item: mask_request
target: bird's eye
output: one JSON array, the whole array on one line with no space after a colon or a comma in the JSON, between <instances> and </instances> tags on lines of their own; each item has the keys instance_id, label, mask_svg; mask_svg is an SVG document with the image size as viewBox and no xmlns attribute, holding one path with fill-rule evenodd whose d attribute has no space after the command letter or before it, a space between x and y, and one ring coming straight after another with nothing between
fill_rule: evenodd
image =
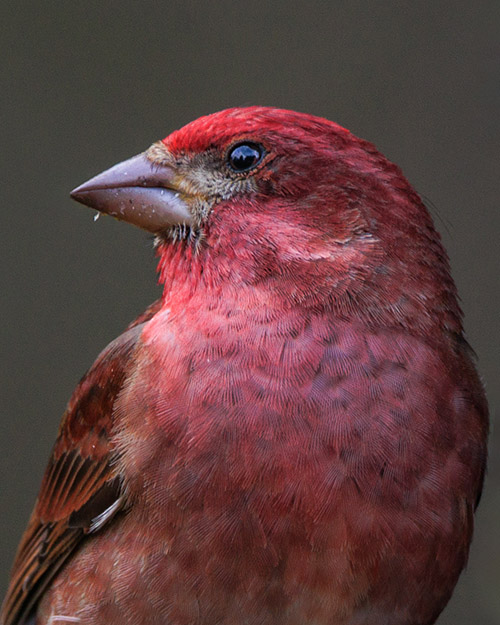
<instances>
[{"instance_id":1,"label":"bird's eye","mask_svg":"<svg viewBox=\"0 0 500 625\"><path fill-rule=\"evenodd\" d=\"M264 153L264 148L258 144L252 143L242 143L233 147L228 154L228 162L231 168L232 169L237 172L244 172L252 169L259 164L263 157Z\"/></svg>"}]
</instances>

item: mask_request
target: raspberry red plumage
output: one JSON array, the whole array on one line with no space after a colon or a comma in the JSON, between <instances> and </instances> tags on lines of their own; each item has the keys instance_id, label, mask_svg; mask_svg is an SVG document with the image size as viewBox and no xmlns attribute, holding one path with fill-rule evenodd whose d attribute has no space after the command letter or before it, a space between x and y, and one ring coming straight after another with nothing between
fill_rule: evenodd
<instances>
[{"instance_id":1,"label":"raspberry red plumage","mask_svg":"<svg viewBox=\"0 0 500 625\"><path fill-rule=\"evenodd\" d=\"M37 624L46 624L54 614L79 618L82 623L228 624L431 625L444 607L465 564L472 531L472 516L484 476L487 412L483 392L462 333L461 315L445 252L426 209L401 173L369 144L327 120L288 111L255 107L225 111L199 119L152 147L147 154L154 166L155 185L140 177L140 186L155 186L165 167L169 189L176 190L192 216L188 224L170 225L156 234L163 299L141 319L140 334L115 363L105 354L90 376L100 375L105 419L104 457L120 506L108 501L88 520L88 492L70 479L72 507L57 523L64 529L87 512L76 543L57 551L38 554L49 586L44 592L21 579L26 564L20 551L5 612L5 625L10 625L39 600ZM235 145L247 142L261 155L249 170L230 169L230 154ZM85 436L63 439L64 453L83 456ZM49 492L43 488L32 522L51 528L56 519L39 515ZM90 441L94 411L78 423L88 423Z\"/></svg>"}]
</instances>

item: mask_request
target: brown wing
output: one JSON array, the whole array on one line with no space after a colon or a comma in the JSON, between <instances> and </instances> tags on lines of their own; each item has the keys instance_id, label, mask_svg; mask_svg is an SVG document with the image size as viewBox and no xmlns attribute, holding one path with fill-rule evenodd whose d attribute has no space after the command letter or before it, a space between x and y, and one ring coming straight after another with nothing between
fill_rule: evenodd
<instances>
[{"instance_id":1,"label":"brown wing","mask_svg":"<svg viewBox=\"0 0 500 625\"><path fill-rule=\"evenodd\" d=\"M27 528L18 548L11 575L11 579L0 617L1 625L20 625L31 613L50 582L85 536L97 531L111 519L124 505L120 478L112 461L113 453L110 443L110 436L113 425L113 405L126 377L131 356L142 329L142 324L153 316L160 307L160 302L155 302L127 330L104 350L76 388L64 414L54 448L42 482L41 490Z\"/></svg>"}]
</instances>

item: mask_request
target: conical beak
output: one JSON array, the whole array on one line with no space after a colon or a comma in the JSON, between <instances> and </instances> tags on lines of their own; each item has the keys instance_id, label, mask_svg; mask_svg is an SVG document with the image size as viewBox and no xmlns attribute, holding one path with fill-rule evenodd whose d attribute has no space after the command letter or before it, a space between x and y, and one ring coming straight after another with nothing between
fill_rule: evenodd
<instances>
[{"instance_id":1,"label":"conical beak","mask_svg":"<svg viewBox=\"0 0 500 625\"><path fill-rule=\"evenodd\" d=\"M143 153L120 163L87 181L71 192L71 197L77 201L101 212L130 223L153 233L159 233L171 226L181 224L192 225L192 216L186 203L175 188L176 170L170 167L154 165Z\"/></svg>"}]
</instances>

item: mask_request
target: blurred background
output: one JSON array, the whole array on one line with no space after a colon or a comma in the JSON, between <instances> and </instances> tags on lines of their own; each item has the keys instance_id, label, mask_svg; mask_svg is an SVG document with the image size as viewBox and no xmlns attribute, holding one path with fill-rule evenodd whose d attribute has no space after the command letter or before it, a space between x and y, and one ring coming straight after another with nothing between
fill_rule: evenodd
<instances>
[{"instance_id":1,"label":"blurred background","mask_svg":"<svg viewBox=\"0 0 500 625\"><path fill-rule=\"evenodd\" d=\"M69 200L69 190L103 169L142 150L171 131L201 115L234 105L263 104L299 110L330 118L371 142L400 166L416 189L427 199L446 244L462 300L468 337L477 352L492 411L490 466L469 564L449 605L439 620L439 625L498 625L500 618L500 438L498 427L500 388L498 375L500 302L499 217L500 4L498 0L419 2L400 1L268 2L176 2L90 1L84 2L4 0L0 9L1 81L1 303L0 508L3 522L0 540L0 597L4 592L13 555L35 499L63 409L77 381L103 347L158 295L151 241L143 232L105 217L94 223L93 212Z\"/></svg>"}]
</instances>

